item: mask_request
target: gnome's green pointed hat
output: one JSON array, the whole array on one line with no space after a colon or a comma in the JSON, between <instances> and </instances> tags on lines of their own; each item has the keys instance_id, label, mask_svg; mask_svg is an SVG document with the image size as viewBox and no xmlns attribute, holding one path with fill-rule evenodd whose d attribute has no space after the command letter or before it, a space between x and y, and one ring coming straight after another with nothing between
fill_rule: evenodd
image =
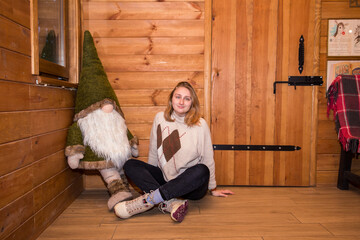
<instances>
[{"instance_id":1,"label":"gnome's green pointed hat","mask_svg":"<svg viewBox=\"0 0 360 240\"><path fill-rule=\"evenodd\" d=\"M107 103L112 103L116 111L118 111L124 118L124 115L121 109L116 95L108 79L102 64L98 56L97 51L95 47L93 39L89 31L85 31L84 35L82 69L81 68L80 80L78 86L76 99L75 106L75 115L74 120L76 121L81 118L85 117L86 115L99 108L103 105Z\"/></svg>"}]
</instances>

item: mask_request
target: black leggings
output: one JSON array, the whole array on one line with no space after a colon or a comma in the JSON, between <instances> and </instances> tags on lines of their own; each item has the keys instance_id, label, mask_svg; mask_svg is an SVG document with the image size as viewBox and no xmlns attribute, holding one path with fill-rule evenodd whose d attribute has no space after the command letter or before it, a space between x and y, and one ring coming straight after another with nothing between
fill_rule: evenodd
<instances>
[{"instance_id":1,"label":"black leggings","mask_svg":"<svg viewBox=\"0 0 360 240\"><path fill-rule=\"evenodd\" d=\"M164 200L171 200L169 199L180 197L185 199L196 200L203 198L207 192L209 179L209 170L207 166L203 164L198 164L187 169L175 179L166 182L163 176L161 169L159 168L139 160L131 159L124 164L124 171L128 178L138 187L143 191L147 193L158 188Z\"/></svg>"}]
</instances>

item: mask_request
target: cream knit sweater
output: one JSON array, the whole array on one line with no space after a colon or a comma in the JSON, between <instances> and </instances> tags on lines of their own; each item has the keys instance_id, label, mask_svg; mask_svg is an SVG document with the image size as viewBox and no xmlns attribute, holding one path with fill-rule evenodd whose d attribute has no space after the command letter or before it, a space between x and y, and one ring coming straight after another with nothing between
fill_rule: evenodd
<instances>
[{"instance_id":1,"label":"cream knit sweater","mask_svg":"<svg viewBox=\"0 0 360 240\"><path fill-rule=\"evenodd\" d=\"M172 118L176 121L172 122L165 121L164 112L159 112L155 117L152 128L150 137L150 141L148 161L149 164L160 167L163 173L165 180L169 181L175 178L182 173L188 168L200 163L204 164L210 169L210 176L208 189L213 189L216 187L215 172L215 165L213 155L213 150L210 131L205 119L200 118L200 125L193 126L191 127L185 124L184 117L180 117L173 113Z\"/></svg>"}]
</instances>

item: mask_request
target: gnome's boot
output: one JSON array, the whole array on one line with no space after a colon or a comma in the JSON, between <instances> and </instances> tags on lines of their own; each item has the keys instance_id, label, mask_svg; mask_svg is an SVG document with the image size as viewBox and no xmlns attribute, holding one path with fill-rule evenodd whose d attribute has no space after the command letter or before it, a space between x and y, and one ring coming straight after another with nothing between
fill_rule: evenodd
<instances>
[{"instance_id":1,"label":"gnome's boot","mask_svg":"<svg viewBox=\"0 0 360 240\"><path fill-rule=\"evenodd\" d=\"M129 188L129 184L124 174L121 176L116 168L112 168L110 169L104 169L100 170L100 172L104 180L107 184L107 187L109 192L111 196L109 200L108 201L108 206L109 210L112 210L114 206L118 203L122 201L131 199L132 198L132 194Z\"/></svg>"}]
</instances>

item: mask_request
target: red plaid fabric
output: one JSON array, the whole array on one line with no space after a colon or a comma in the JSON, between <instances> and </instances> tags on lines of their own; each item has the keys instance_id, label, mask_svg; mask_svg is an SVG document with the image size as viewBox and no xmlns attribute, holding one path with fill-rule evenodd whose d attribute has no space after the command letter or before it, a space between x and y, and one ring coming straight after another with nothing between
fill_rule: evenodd
<instances>
[{"instance_id":1,"label":"red plaid fabric","mask_svg":"<svg viewBox=\"0 0 360 240\"><path fill-rule=\"evenodd\" d=\"M327 105L327 112L328 118L331 109L333 112L335 121L336 129L338 132L338 137L345 151L350 151L360 153L360 147L359 143L360 137L360 75L340 75L333 81L329 88L327 92L327 96L328 100Z\"/></svg>"}]
</instances>

